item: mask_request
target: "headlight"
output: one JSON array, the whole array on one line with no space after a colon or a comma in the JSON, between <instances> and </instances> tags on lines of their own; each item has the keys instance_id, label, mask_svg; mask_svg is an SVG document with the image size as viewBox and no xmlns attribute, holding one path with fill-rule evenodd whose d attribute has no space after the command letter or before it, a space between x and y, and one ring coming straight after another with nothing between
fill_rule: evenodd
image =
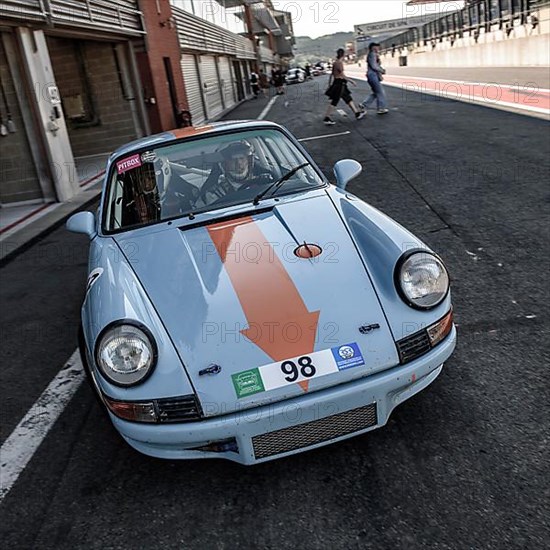
<instances>
[{"instance_id":1,"label":"headlight","mask_svg":"<svg viewBox=\"0 0 550 550\"><path fill-rule=\"evenodd\" d=\"M145 327L140 327L129 324L119 324L108 327L100 336L96 349L96 364L101 372L109 382L119 386L131 386L143 382L152 372L156 364L157 352L154 340Z\"/></svg>"},{"instance_id":2,"label":"headlight","mask_svg":"<svg viewBox=\"0 0 550 550\"><path fill-rule=\"evenodd\" d=\"M397 288L402 298L409 306L421 309L430 309L440 304L445 298L449 290L449 275L442 261L432 253L422 250L414 250L403 255L396 266L395 281Z\"/></svg>"}]
</instances>

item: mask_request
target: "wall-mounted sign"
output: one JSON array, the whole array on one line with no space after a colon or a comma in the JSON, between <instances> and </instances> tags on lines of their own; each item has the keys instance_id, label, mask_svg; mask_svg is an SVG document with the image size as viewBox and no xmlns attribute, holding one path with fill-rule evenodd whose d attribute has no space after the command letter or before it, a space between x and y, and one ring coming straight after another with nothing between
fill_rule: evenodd
<instances>
[{"instance_id":1,"label":"wall-mounted sign","mask_svg":"<svg viewBox=\"0 0 550 550\"><path fill-rule=\"evenodd\" d=\"M48 86L47 89L48 96L50 101L52 105L56 105L61 104L61 100L58 87L56 86Z\"/></svg>"},{"instance_id":2,"label":"wall-mounted sign","mask_svg":"<svg viewBox=\"0 0 550 550\"><path fill-rule=\"evenodd\" d=\"M442 16L442 14L436 13L428 13L418 16L409 16L398 19L354 25L354 32L356 36L367 35L376 36L384 33L393 32L396 34L407 30L413 27L421 26L437 18Z\"/></svg>"}]
</instances>

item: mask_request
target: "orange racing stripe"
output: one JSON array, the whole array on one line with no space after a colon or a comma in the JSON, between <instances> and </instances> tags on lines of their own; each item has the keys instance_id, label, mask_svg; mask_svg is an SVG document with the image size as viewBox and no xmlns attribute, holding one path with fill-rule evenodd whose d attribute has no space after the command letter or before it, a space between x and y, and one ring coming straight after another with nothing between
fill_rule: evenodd
<instances>
[{"instance_id":1,"label":"orange racing stripe","mask_svg":"<svg viewBox=\"0 0 550 550\"><path fill-rule=\"evenodd\" d=\"M190 127L174 129L169 131L171 133L178 139L182 139L182 138L195 136L195 135L207 132L213 129L213 126L207 126Z\"/></svg>"},{"instance_id":2,"label":"orange racing stripe","mask_svg":"<svg viewBox=\"0 0 550 550\"><path fill-rule=\"evenodd\" d=\"M235 220L225 221L208 226L208 231L232 283L248 323L248 328L240 331L245 337L259 347L275 362L298 356L310 354L314 351L315 339L320 311L309 312L299 292L282 263L255 221L250 217L243 217ZM253 244L263 250L257 261L252 262L232 252L236 250L244 250L248 244ZM304 391L308 391L308 381L298 382Z\"/></svg>"}]
</instances>

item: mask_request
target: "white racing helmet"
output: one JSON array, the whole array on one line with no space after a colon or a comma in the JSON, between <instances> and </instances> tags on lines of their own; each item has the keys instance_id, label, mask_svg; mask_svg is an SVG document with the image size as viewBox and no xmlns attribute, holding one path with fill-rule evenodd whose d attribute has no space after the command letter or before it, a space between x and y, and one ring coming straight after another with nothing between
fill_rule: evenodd
<instances>
[{"instance_id":1,"label":"white racing helmet","mask_svg":"<svg viewBox=\"0 0 550 550\"><path fill-rule=\"evenodd\" d=\"M254 160L253 151L253 147L245 140L231 143L220 150L222 157L222 164L225 175L236 180L242 180L246 178L252 173Z\"/></svg>"},{"instance_id":2,"label":"white racing helmet","mask_svg":"<svg viewBox=\"0 0 550 550\"><path fill-rule=\"evenodd\" d=\"M165 193L168 187L172 173L171 167L169 162L166 157L157 156L154 162L154 166L156 181L160 191L162 194Z\"/></svg>"}]
</instances>

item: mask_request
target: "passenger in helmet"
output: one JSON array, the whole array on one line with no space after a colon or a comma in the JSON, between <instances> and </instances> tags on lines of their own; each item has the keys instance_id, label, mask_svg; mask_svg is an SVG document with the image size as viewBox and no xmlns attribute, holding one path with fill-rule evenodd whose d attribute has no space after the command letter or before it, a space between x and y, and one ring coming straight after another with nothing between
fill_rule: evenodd
<instances>
[{"instance_id":1,"label":"passenger in helmet","mask_svg":"<svg viewBox=\"0 0 550 550\"><path fill-rule=\"evenodd\" d=\"M133 170L129 176L128 181L131 191L131 197L126 206L133 214L135 222L141 224L160 220L160 210L159 191L154 171L151 166L145 165Z\"/></svg>"},{"instance_id":2,"label":"passenger in helmet","mask_svg":"<svg viewBox=\"0 0 550 550\"><path fill-rule=\"evenodd\" d=\"M257 188L274 181L273 174L262 166L254 154L254 150L251 144L244 140L240 140L226 145L219 151L221 160L213 169L205 183L202 195L205 203L210 204L225 196L250 188Z\"/></svg>"}]
</instances>

